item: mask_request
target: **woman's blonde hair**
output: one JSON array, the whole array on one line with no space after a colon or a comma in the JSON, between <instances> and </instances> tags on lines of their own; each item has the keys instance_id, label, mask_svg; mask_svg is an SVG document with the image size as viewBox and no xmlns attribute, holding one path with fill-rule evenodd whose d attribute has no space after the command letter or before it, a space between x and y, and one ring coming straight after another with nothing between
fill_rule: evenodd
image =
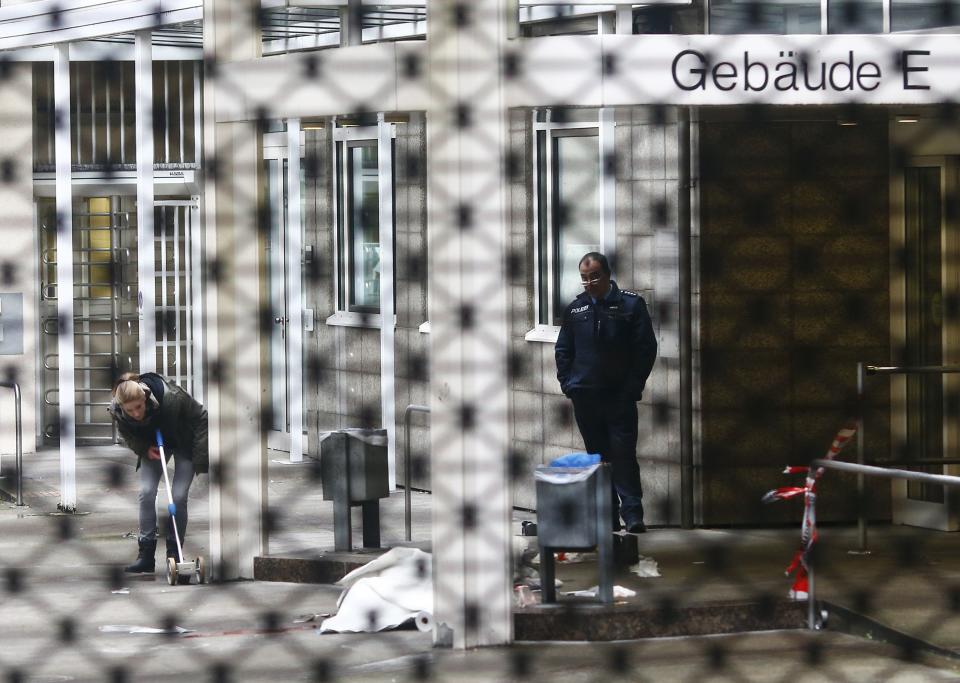
<instances>
[{"instance_id":1,"label":"woman's blonde hair","mask_svg":"<svg viewBox=\"0 0 960 683\"><path fill-rule=\"evenodd\" d=\"M118 380L114 387L113 393L117 401L121 406L145 398L145 393L143 387L138 383L139 375L132 373L124 373Z\"/></svg>"}]
</instances>

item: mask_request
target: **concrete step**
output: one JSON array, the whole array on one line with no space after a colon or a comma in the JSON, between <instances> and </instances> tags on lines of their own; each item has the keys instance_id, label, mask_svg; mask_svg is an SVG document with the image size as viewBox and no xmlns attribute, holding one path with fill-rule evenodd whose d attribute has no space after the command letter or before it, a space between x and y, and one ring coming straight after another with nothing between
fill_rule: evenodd
<instances>
[{"instance_id":1,"label":"concrete step","mask_svg":"<svg viewBox=\"0 0 960 683\"><path fill-rule=\"evenodd\" d=\"M609 605L565 599L559 603L514 609L515 640L521 641L604 641L685 636L695 636L807 628L807 603L786 600L752 601L720 601L678 606L666 602L656 605L627 602Z\"/></svg>"}]
</instances>

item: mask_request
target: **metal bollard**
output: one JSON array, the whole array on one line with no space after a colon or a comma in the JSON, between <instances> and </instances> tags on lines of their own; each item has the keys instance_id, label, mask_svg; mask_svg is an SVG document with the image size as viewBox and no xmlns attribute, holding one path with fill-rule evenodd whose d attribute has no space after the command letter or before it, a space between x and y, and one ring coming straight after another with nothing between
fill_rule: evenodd
<instances>
[{"instance_id":1,"label":"metal bollard","mask_svg":"<svg viewBox=\"0 0 960 683\"><path fill-rule=\"evenodd\" d=\"M409 543L412 539L411 487L410 436L410 416L414 412L430 413L430 408L426 406L414 404L409 404L405 410L404 415L404 432L405 436L404 447L404 486L405 508L405 540Z\"/></svg>"},{"instance_id":2,"label":"metal bollard","mask_svg":"<svg viewBox=\"0 0 960 683\"><path fill-rule=\"evenodd\" d=\"M23 470L22 431L21 392L18 382L0 381L0 387L12 388L14 392L15 408L16 459L17 475L17 506L23 506L22 475Z\"/></svg>"}]
</instances>

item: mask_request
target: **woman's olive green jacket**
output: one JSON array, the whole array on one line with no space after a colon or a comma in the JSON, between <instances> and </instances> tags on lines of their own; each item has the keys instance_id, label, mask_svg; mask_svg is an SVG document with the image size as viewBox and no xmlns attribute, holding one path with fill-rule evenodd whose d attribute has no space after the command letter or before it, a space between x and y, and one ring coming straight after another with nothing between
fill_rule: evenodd
<instances>
[{"instance_id":1,"label":"woman's olive green jacket","mask_svg":"<svg viewBox=\"0 0 960 683\"><path fill-rule=\"evenodd\" d=\"M154 373L144 373L138 380L147 392L147 411L143 421L135 421L125 414L115 398L108 409L118 426L118 430L126 443L138 456L137 469L151 446L156 446L156 431L159 427L163 436L167 453L176 452L191 459L196 473L206 473L209 467L208 444L208 422L206 409L185 391L175 384Z\"/></svg>"}]
</instances>

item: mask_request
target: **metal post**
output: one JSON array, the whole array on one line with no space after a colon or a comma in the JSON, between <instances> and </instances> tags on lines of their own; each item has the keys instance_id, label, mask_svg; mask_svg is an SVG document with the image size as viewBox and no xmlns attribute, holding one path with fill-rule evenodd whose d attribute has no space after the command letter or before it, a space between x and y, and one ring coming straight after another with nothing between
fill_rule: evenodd
<instances>
[{"instance_id":1,"label":"metal post","mask_svg":"<svg viewBox=\"0 0 960 683\"><path fill-rule=\"evenodd\" d=\"M863 362L858 362L857 367L857 464L864 465L864 423L865 401L865 367ZM864 501L865 501L865 482L863 473L858 473L857 478L858 512L858 527L859 553L867 553L867 525Z\"/></svg>"},{"instance_id":2,"label":"metal post","mask_svg":"<svg viewBox=\"0 0 960 683\"><path fill-rule=\"evenodd\" d=\"M598 581L598 600L603 604L613 604L614 573L612 507L613 498L607 493L611 489L612 481L611 466L604 464L599 467L595 474L597 479L596 488L596 516L595 520L596 528L599 576Z\"/></svg>"},{"instance_id":3,"label":"metal post","mask_svg":"<svg viewBox=\"0 0 960 683\"><path fill-rule=\"evenodd\" d=\"M377 135L379 214L378 219L381 250L380 267L380 300L381 322L380 338L382 423L387 432L388 484L392 491L396 485L395 353L394 256L393 157L393 124L385 121L382 112L378 116Z\"/></svg>"},{"instance_id":4,"label":"metal post","mask_svg":"<svg viewBox=\"0 0 960 683\"><path fill-rule=\"evenodd\" d=\"M297 118L287 119L287 174L288 220L285 232L286 244L282 246L286 254L288 310L286 314L281 310L280 314L288 319L286 327L287 355L287 378L289 409L290 440L289 461L293 463L303 463L303 326L302 319L303 219L301 209L301 121ZM278 184L282 187L282 178Z\"/></svg>"},{"instance_id":5,"label":"metal post","mask_svg":"<svg viewBox=\"0 0 960 683\"><path fill-rule=\"evenodd\" d=\"M22 474L23 470L22 426L21 394L19 384L14 383L15 406L16 444L17 476L17 506L23 506Z\"/></svg>"},{"instance_id":6,"label":"metal post","mask_svg":"<svg viewBox=\"0 0 960 683\"><path fill-rule=\"evenodd\" d=\"M520 0L506 0L505 7L505 20L507 28L507 38L511 40L521 37L520 20Z\"/></svg>"},{"instance_id":7,"label":"metal post","mask_svg":"<svg viewBox=\"0 0 960 683\"><path fill-rule=\"evenodd\" d=\"M691 207L690 130L689 109L681 107L678 129L679 168L678 227L679 309L680 400L681 526L685 529L692 529L694 522L693 441L693 365L691 277L692 273L691 238Z\"/></svg>"},{"instance_id":8,"label":"metal post","mask_svg":"<svg viewBox=\"0 0 960 683\"><path fill-rule=\"evenodd\" d=\"M203 253L202 248L203 232L201 224L200 203L200 197L194 194L191 198L191 205L189 211L191 261L194 265L189 276L192 280L190 306L192 320L191 335L191 352L193 356L193 372L192 395L199 403L205 403L204 396L204 340L203 317Z\"/></svg>"},{"instance_id":9,"label":"metal post","mask_svg":"<svg viewBox=\"0 0 960 683\"><path fill-rule=\"evenodd\" d=\"M111 327L111 364L115 372L119 373L120 365L119 354L120 350L119 337L120 333L121 303L123 276L113 277L111 296L111 312L112 316ZM114 194L110 198L110 220L111 258L121 273L123 268L120 246L121 242L120 218L121 206L120 197ZM111 442L115 444L119 443L116 421L111 419Z\"/></svg>"},{"instance_id":10,"label":"metal post","mask_svg":"<svg viewBox=\"0 0 960 683\"><path fill-rule=\"evenodd\" d=\"M361 0L347 0L346 4L340 8L340 47L360 45L362 42L362 29L363 5Z\"/></svg>"},{"instance_id":11,"label":"metal post","mask_svg":"<svg viewBox=\"0 0 960 683\"><path fill-rule=\"evenodd\" d=\"M633 34L633 8L632 4L617 4L615 7L615 32L618 34Z\"/></svg>"},{"instance_id":12,"label":"metal post","mask_svg":"<svg viewBox=\"0 0 960 683\"><path fill-rule=\"evenodd\" d=\"M405 521L405 540L408 542L412 541L411 484L411 462L410 455L411 451L410 444L411 439L410 434L410 416L414 412L430 413L430 408L426 406L414 404L409 404L404 412L404 477Z\"/></svg>"},{"instance_id":13,"label":"metal post","mask_svg":"<svg viewBox=\"0 0 960 683\"><path fill-rule=\"evenodd\" d=\"M815 589L815 570L812 564L807 568L808 574L808 626L809 630L818 630L816 610Z\"/></svg>"},{"instance_id":14,"label":"metal post","mask_svg":"<svg viewBox=\"0 0 960 683\"><path fill-rule=\"evenodd\" d=\"M15 382L8 382L4 381L0 383L0 387L12 388L14 392L15 406L15 424L16 446L17 491L17 506L23 506L22 477L23 470L22 447L22 423L21 400L21 392L19 384Z\"/></svg>"},{"instance_id":15,"label":"metal post","mask_svg":"<svg viewBox=\"0 0 960 683\"><path fill-rule=\"evenodd\" d=\"M72 171L69 44L61 44L55 47L56 53L54 63L55 119L58 123L55 134L56 184L57 309L58 329L57 349L58 359L58 390L61 499L58 507L63 511L75 511L77 506L76 474L75 375L73 233L72 187Z\"/></svg>"},{"instance_id":16,"label":"metal post","mask_svg":"<svg viewBox=\"0 0 960 683\"><path fill-rule=\"evenodd\" d=\"M156 321L155 294L156 290L154 260L155 256L154 227L154 177L153 82L152 40L151 31L143 30L135 33L135 121L137 184L138 268L139 356L139 373L156 371Z\"/></svg>"},{"instance_id":17,"label":"metal post","mask_svg":"<svg viewBox=\"0 0 960 683\"><path fill-rule=\"evenodd\" d=\"M616 152L615 129L615 113L613 107L605 107L600 110L599 117L599 140L601 155L601 187L600 244L602 253L608 255L616 264L616 175L615 168L606 162L615 158Z\"/></svg>"}]
</instances>

